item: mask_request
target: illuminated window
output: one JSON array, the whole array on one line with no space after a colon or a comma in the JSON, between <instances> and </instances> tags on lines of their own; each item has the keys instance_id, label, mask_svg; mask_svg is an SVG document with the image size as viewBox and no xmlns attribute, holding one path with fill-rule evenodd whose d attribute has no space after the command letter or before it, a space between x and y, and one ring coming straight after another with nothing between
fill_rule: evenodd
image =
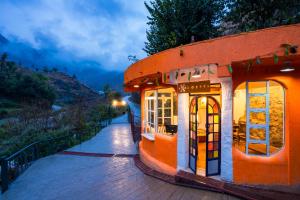
<instances>
[{"instance_id":1,"label":"illuminated window","mask_svg":"<svg viewBox=\"0 0 300 200\"><path fill-rule=\"evenodd\" d=\"M263 155L268 156L279 151L283 147L284 141L284 88L278 83L274 81L258 81L252 82L248 81L238 86L234 93L233 132L233 145L240 150L250 155Z\"/></svg>"},{"instance_id":2,"label":"illuminated window","mask_svg":"<svg viewBox=\"0 0 300 200\"><path fill-rule=\"evenodd\" d=\"M146 132L154 132L155 130L155 125L156 123L155 118L156 114L155 110L156 104L156 95L157 95L156 91L148 91L145 93L146 111Z\"/></svg>"},{"instance_id":3,"label":"illuminated window","mask_svg":"<svg viewBox=\"0 0 300 200\"><path fill-rule=\"evenodd\" d=\"M166 126L171 125L177 125L177 99L175 91L173 88L167 88L165 89L153 90L145 92L145 114L146 112L145 121L145 128L146 128L145 132L149 132L151 133L156 132L165 134L166 132L167 134Z\"/></svg>"}]
</instances>

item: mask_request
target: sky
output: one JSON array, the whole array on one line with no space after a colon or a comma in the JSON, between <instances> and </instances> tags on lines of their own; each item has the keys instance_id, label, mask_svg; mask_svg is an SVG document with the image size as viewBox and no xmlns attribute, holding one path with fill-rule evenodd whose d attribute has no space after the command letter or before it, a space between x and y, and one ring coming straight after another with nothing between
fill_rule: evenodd
<instances>
[{"instance_id":1,"label":"sky","mask_svg":"<svg viewBox=\"0 0 300 200\"><path fill-rule=\"evenodd\" d=\"M59 59L86 60L99 64L99 67L108 70L116 70L123 71L129 66L128 55L135 55L140 59L147 55L142 49L146 40L147 18L148 14L144 5L144 0L0 0L0 33L9 40L24 43L38 50L50 52L55 52L50 55L54 59L61 58Z\"/></svg>"}]
</instances>

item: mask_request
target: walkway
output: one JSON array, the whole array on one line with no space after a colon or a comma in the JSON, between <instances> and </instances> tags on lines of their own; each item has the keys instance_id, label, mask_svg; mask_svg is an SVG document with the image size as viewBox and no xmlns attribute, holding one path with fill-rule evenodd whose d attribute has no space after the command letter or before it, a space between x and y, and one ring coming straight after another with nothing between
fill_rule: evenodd
<instances>
[{"instance_id":1,"label":"walkway","mask_svg":"<svg viewBox=\"0 0 300 200\"><path fill-rule=\"evenodd\" d=\"M9 200L53 200L75 200L79 199L90 200L99 199L103 200L108 199L164 199L185 199L189 200L194 199L235 199L234 197L212 192L182 187L169 184L143 174L140 170L135 167L133 159L129 157L105 157L83 156L55 154L41 159L37 161L14 182L10 186L9 190L0 197L0 199ZM104 129L89 141L68 150L70 151L94 153L132 154L136 153L136 148L132 141L130 131L130 126L124 122L126 121L126 115L113 121L121 124L114 124Z\"/></svg>"}]
</instances>

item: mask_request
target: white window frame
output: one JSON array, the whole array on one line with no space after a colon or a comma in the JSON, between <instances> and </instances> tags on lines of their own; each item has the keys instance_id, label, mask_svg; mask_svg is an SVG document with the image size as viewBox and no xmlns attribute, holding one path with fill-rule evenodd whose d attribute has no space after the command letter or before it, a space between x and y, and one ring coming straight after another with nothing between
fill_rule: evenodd
<instances>
[{"instance_id":1,"label":"white window frame","mask_svg":"<svg viewBox=\"0 0 300 200\"><path fill-rule=\"evenodd\" d=\"M157 127L157 121L156 123L157 116L156 118L157 104L156 100L157 98L157 91L155 90L153 90L154 96L146 97L145 98L145 112L146 116L145 125L145 131L143 132L148 132L147 129L148 125L149 126L151 130L153 128L156 133ZM154 107L152 109L151 105L151 101L153 101L153 103ZM154 117L153 122L152 124L151 120L152 121L151 115L152 117L152 113ZM150 106L150 110L149 108ZM150 119L149 117L150 115Z\"/></svg>"},{"instance_id":2,"label":"white window frame","mask_svg":"<svg viewBox=\"0 0 300 200\"><path fill-rule=\"evenodd\" d=\"M155 89L157 90L149 90L145 91L145 95L146 95L147 92L153 92L154 94L154 96L148 96L150 97L145 96L145 97L144 108L145 113L144 128L144 133L149 133L149 131L147 131L147 127L150 127L150 134L153 127L154 132L158 133L158 109L162 109L162 121L164 125L164 118L171 118L171 123L173 124L174 117L173 112L174 109L173 104L173 92L170 92L171 96L170 97L166 97L164 98L171 99L171 113L171 117L164 117L164 110L165 108L163 102L162 103L162 108L158 108L158 99L162 99L162 97L158 97L158 94L160 89ZM154 101L154 110L152 110L151 105L149 110L149 106L148 108L150 101ZM152 112L154 115L154 124L150 122L152 121L151 116ZM166 107L169 109L170 107ZM150 115L150 119L149 117Z\"/></svg>"},{"instance_id":3,"label":"white window frame","mask_svg":"<svg viewBox=\"0 0 300 200\"><path fill-rule=\"evenodd\" d=\"M165 107L165 103L164 105L163 101L162 102L162 107L158 107L158 110L160 109L162 110L162 115L161 117L157 117L158 119L161 118L162 120L162 124L165 124L165 119L167 118L171 119L170 120L173 125L173 108L174 110L173 105L173 93L170 93L170 97L164 97L167 100L171 100L171 104L169 105L172 107ZM171 115L168 117L168 116L166 117L165 114L165 109L170 109ZM163 100L163 97L159 97L158 96L158 100L162 100ZM157 114L158 112L157 110ZM158 120L157 121L158 123Z\"/></svg>"}]
</instances>

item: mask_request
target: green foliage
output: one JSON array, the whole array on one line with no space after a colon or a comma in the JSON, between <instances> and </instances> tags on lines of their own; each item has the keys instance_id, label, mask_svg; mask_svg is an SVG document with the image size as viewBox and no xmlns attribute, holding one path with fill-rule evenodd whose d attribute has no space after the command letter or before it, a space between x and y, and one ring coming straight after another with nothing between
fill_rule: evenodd
<instances>
[{"instance_id":1,"label":"green foliage","mask_svg":"<svg viewBox=\"0 0 300 200\"><path fill-rule=\"evenodd\" d=\"M112 90L109 84L105 84L107 85L104 85L103 90L105 98L106 99L108 99L109 94Z\"/></svg>"},{"instance_id":2,"label":"green foliage","mask_svg":"<svg viewBox=\"0 0 300 200\"><path fill-rule=\"evenodd\" d=\"M1 57L0 70L0 94L6 96L11 97L17 100L24 101L29 101L33 102L38 101L44 101L49 103L47 104L52 104L54 101L56 96L53 88L51 88L48 82L48 79L41 74L38 73L26 74L17 70L17 67L15 63L6 61L7 57L7 54L3 54Z\"/></svg>"},{"instance_id":3,"label":"green foliage","mask_svg":"<svg viewBox=\"0 0 300 200\"><path fill-rule=\"evenodd\" d=\"M148 25L150 26L147 32L147 40L144 50L149 54L153 54L163 50L185 44L190 43L192 36L197 40L209 39L218 35L217 26L224 8L224 1L206 0L155 0L148 3L144 3L150 15Z\"/></svg>"},{"instance_id":4,"label":"green foliage","mask_svg":"<svg viewBox=\"0 0 300 200\"><path fill-rule=\"evenodd\" d=\"M174 47L185 44L190 43L192 37L197 41L213 38L222 35L226 35L235 33L251 31L264 28L288 24L300 23L300 4L299 0L238 0L222 0L218 1L214 0L153 0L148 3L144 3L149 13L148 20L149 30L147 30L147 41L144 49L149 55Z\"/></svg>"},{"instance_id":5,"label":"green foliage","mask_svg":"<svg viewBox=\"0 0 300 200\"><path fill-rule=\"evenodd\" d=\"M227 6L229 11L224 18L224 22L228 25L233 25L233 32L243 32L255 30L270 27L288 24L299 23L300 21L300 4L299 0L262 0L258 1L254 0L227 0Z\"/></svg>"}]
</instances>

